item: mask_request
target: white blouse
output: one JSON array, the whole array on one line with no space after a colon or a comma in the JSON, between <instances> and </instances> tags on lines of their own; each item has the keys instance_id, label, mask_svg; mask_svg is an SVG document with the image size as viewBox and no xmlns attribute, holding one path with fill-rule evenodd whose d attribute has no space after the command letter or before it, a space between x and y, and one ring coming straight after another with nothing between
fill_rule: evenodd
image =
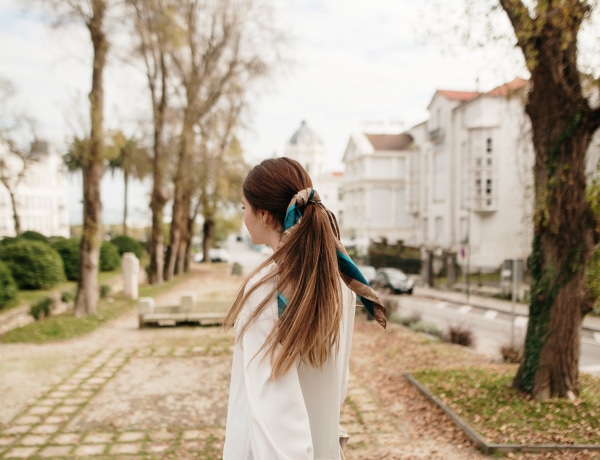
<instances>
[{"instance_id":1,"label":"white blouse","mask_svg":"<svg viewBox=\"0 0 600 460\"><path fill-rule=\"evenodd\" d=\"M266 350L258 352L278 320L277 300L274 293L269 304L235 344L234 348L223 460L298 460L303 459L336 460L341 458L339 437L346 434L339 425L341 405L345 398L347 388L349 359L354 320L355 294L342 283L344 305L339 347L333 350L321 369L302 364L291 368L275 381L271 379L271 362ZM240 314L235 326L236 336L253 311L275 286L275 280L262 286L249 297ZM247 291L270 271L276 269L274 262L250 279Z\"/></svg>"}]
</instances>

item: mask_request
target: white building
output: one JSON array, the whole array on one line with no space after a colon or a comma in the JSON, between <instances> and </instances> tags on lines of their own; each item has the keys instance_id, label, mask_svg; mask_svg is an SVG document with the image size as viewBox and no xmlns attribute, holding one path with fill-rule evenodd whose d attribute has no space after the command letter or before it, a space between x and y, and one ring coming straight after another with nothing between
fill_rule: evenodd
<instances>
[{"instance_id":1,"label":"white building","mask_svg":"<svg viewBox=\"0 0 600 460\"><path fill-rule=\"evenodd\" d=\"M69 237L70 233L67 200L67 181L66 172L60 155L50 149L48 142L35 142L31 148L37 159L26 171L25 175L15 188L15 195L20 223L22 232L29 230L38 232L47 236L60 236ZM15 229L12 206L9 192L4 185L0 182L0 238L7 236L15 236ZM15 175L20 170L20 166L15 158L9 154L6 146L0 144L0 156L8 168L13 168Z\"/></svg>"},{"instance_id":2,"label":"white building","mask_svg":"<svg viewBox=\"0 0 600 460\"><path fill-rule=\"evenodd\" d=\"M416 221L415 241L426 251L431 251L438 257L444 254L456 254L461 265L468 265L471 270L496 270L505 259L526 259L530 251L532 235L532 172L533 150L530 139L529 123L523 111L527 81L516 79L511 82L485 93L437 90L428 107L430 114L429 120L413 127L409 130L419 148L411 168L411 197L409 208Z\"/></svg>"},{"instance_id":3,"label":"white building","mask_svg":"<svg viewBox=\"0 0 600 460\"><path fill-rule=\"evenodd\" d=\"M349 139L344 155L345 173L342 189L344 205L344 214L342 234L347 244L355 244L359 250L364 249L373 241L380 241L386 239L390 244L401 240L406 243L414 237L415 229L415 218L409 213L408 201L409 197L408 184L410 158L416 154L413 137L407 133L397 134L373 134L355 133Z\"/></svg>"}]
</instances>

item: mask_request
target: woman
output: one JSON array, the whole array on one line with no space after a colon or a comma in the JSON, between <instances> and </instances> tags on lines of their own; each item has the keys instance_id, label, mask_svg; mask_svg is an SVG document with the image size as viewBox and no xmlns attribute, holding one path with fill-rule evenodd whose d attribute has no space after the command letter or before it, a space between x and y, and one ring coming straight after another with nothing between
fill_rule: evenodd
<instances>
[{"instance_id":1,"label":"woman","mask_svg":"<svg viewBox=\"0 0 600 460\"><path fill-rule=\"evenodd\" d=\"M236 337L234 351L224 451L224 460L333 459L343 458L341 447L347 437L339 425L340 407L344 400L347 385L348 367L355 303L355 290L368 309L385 328L384 310L376 295L349 257L339 240L339 231L333 214L324 207L306 171L295 161L287 158L267 159L252 169L243 183L244 221L254 244L269 244L274 252L255 272L240 290L225 320L225 327L235 327Z\"/></svg>"}]
</instances>

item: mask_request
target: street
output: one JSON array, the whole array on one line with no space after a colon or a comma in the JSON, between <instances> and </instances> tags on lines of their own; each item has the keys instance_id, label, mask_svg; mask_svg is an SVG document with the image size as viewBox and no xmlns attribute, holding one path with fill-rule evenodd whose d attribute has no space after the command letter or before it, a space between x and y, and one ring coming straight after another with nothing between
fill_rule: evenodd
<instances>
[{"instance_id":1,"label":"street","mask_svg":"<svg viewBox=\"0 0 600 460\"><path fill-rule=\"evenodd\" d=\"M444 334L451 326L462 326L472 330L475 339L474 350L495 360L501 359L500 350L502 346L511 344L511 314L490 309L480 308L464 303L458 303L420 296L417 287L413 296L394 296L398 299L399 307L397 313L402 316L420 315L422 320L436 325ZM581 346L580 371L600 376L600 332L596 331L584 330L582 334ZM528 317L516 314L514 320L514 344L519 345L524 341Z\"/></svg>"}]
</instances>

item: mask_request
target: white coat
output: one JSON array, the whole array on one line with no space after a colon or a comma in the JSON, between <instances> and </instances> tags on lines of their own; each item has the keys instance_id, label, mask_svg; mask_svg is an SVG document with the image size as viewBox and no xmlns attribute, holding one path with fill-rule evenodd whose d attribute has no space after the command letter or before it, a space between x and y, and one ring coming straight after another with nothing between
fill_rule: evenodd
<instances>
[{"instance_id":1,"label":"white coat","mask_svg":"<svg viewBox=\"0 0 600 460\"><path fill-rule=\"evenodd\" d=\"M261 314L246 331L241 339L236 341L234 348L223 458L227 460L337 460L343 457L340 451L340 435L345 435L339 424L341 405L345 398L348 380L348 369L356 298L354 293L341 280L344 305L339 347L333 350L321 369L302 364L294 366L276 380L271 379L271 362L265 351L258 352L278 320L277 300L275 294ZM275 281L260 288L248 298L235 325L236 337L245 322L269 292L273 291ZM277 266L273 263L254 276L247 285L247 290Z\"/></svg>"}]
</instances>

